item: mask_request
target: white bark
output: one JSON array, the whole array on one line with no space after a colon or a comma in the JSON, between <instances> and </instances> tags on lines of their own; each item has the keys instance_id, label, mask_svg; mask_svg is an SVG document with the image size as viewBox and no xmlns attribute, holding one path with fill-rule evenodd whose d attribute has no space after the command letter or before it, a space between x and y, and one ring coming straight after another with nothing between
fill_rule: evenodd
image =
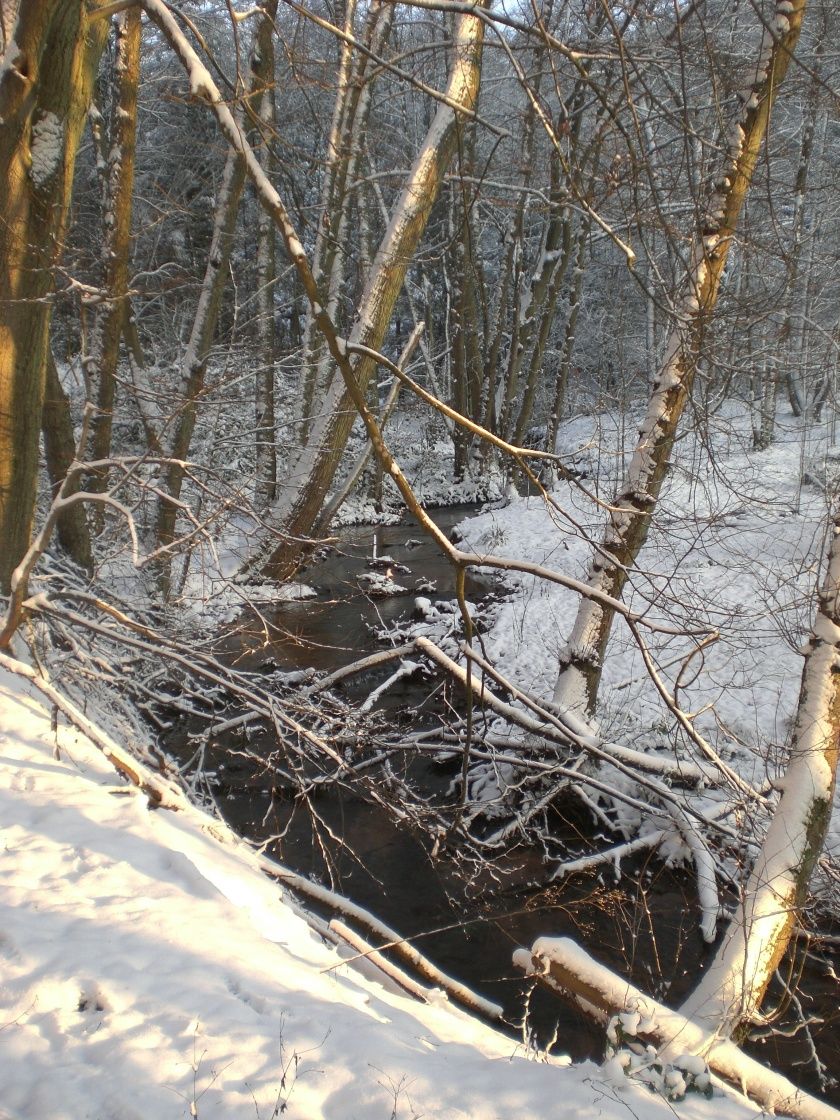
<instances>
[{"instance_id":1,"label":"white bark","mask_svg":"<svg viewBox=\"0 0 840 1120\"><path fill-rule=\"evenodd\" d=\"M789 766L780 784L782 795L744 891L744 898L709 969L682 1008L682 1014L726 1035L741 1024L755 1019L768 984L786 950L799 910L804 903L811 873L820 853L831 814L840 738L840 510L835 514L825 579L820 590L817 614L803 670L801 691Z\"/></svg>"},{"instance_id":2,"label":"white bark","mask_svg":"<svg viewBox=\"0 0 840 1120\"><path fill-rule=\"evenodd\" d=\"M674 1058L691 1053L701 1056L715 1073L738 1087L769 1111L809 1120L840 1120L840 1113L829 1105L808 1095L785 1078L743 1053L734 1043L722 1041L712 1032L706 1031L683 1014L670 1010L596 961L569 938L540 938L529 951L521 949L514 953L514 963L532 975L537 975L550 986L571 994L584 1009L601 1017L629 1013L639 1017L638 1033L667 1045Z\"/></svg>"}]
</instances>

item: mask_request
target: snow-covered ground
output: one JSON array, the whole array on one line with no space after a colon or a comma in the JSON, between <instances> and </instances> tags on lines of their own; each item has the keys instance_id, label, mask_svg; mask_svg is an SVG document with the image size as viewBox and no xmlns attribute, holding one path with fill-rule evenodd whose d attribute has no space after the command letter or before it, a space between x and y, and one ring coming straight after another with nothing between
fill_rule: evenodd
<instances>
[{"instance_id":1,"label":"snow-covered ground","mask_svg":"<svg viewBox=\"0 0 840 1120\"><path fill-rule=\"evenodd\" d=\"M732 1093L669 1103L591 1063L574 1067L564 1060L562 1037L548 1060L445 1003L420 1004L382 983L372 966L349 965L323 943L260 870L250 851L199 810L150 810L145 796L119 778L92 744L61 719L55 731L43 702L19 679L0 670L0 1120L144 1120L188 1116L222 1120L285 1115L303 1120L546 1119L556 1116L738 1118L756 1111ZM780 772L802 666L797 647L808 624L828 496L818 485L799 486L803 462L816 479L832 473L829 432L804 445L794 427L762 456L745 450L744 427L723 418L709 435L714 461L701 460L701 440L683 440L631 594L637 607L648 598L652 617L706 620L722 630L681 697L693 711L713 703L697 721L727 759L752 776ZM541 498L522 498L473 519L463 527L466 547L549 564L580 578L603 516L573 485L561 484L554 495L579 525L547 513ZM558 650L571 625L577 603L572 592L525 577L514 578L514 594L497 608L484 638L486 651L506 675L539 695L550 695ZM640 749L664 749L668 726L636 651L618 622L604 677L602 717L605 732ZM562 451L587 472L586 485L608 500L633 429L594 432L604 417L566 424ZM686 652L685 640L651 639L665 664ZM418 628L446 632L433 607Z\"/></svg>"},{"instance_id":2,"label":"snow-covered ground","mask_svg":"<svg viewBox=\"0 0 840 1120\"><path fill-rule=\"evenodd\" d=\"M714 705L701 723L709 733L719 733L721 719L736 739L756 745L784 742L798 693L801 664L798 648L811 625L816 574L822 564L828 511L838 479L837 448L831 446L827 428L802 429L791 419L768 451L752 452L743 414L715 416L703 434L690 433L675 447L674 466L665 484L649 537L624 598L653 621L719 630L719 637L683 681L682 700L691 711ZM584 579L594 540L601 540L605 515L574 483L559 483L552 495L570 519L555 511L548 512L541 496L522 498L463 523L464 547L480 553L499 553L544 565ZM486 642L502 672L537 695L550 696L556 679L558 655L571 629L579 600L574 592L527 576L513 578L517 591L498 612ZM632 424L608 426L609 416L585 417L564 424L558 450L566 462L585 472L579 485L608 503L615 492L615 479L636 435ZM631 706L643 725L663 709L627 629L617 619L604 668L601 719L621 721L621 712ZM690 639L645 635L664 661L678 661L693 647ZM829 475L829 489L799 482L803 459L811 477Z\"/></svg>"},{"instance_id":3,"label":"snow-covered ground","mask_svg":"<svg viewBox=\"0 0 840 1120\"><path fill-rule=\"evenodd\" d=\"M0 1119L5 1120L153 1120L192 1116L208 1120L246 1120L284 1115L302 1120L444 1120L547 1120L551 1117L674 1117L739 1120L756 1110L727 1092L710 1101L693 1095L675 1106L622 1079L616 1084L597 1066L530 1058L519 1045L448 1005L415 1003L341 961L284 902L276 886L262 875L245 847L219 842L217 824L198 811L150 810L146 797L121 780L87 739L61 721L54 731L45 704L18 679L0 670Z\"/></svg>"}]
</instances>

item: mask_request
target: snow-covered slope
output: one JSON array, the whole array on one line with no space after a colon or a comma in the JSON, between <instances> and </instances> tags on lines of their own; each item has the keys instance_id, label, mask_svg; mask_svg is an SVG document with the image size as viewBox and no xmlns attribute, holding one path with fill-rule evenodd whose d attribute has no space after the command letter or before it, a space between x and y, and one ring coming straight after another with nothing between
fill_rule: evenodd
<instances>
[{"instance_id":1,"label":"snow-covered slope","mask_svg":"<svg viewBox=\"0 0 840 1120\"><path fill-rule=\"evenodd\" d=\"M201 814L149 809L146 797L121 781L87 740L63 724L52 732L48 713L19 680L0 671L0 1119L9 1120L160 1120L188 1116L220 1120L286 1116L306 1120L431 1120L547 1120L551 1117L674 1117L673 1106L635 1086L613 1083L595 1066L529 1060L516 1043L446 1004L423 1005L386 989L346 964L284 903L276 887L258 871L245 847L232 848L213 837L213 821ZM734 1097L692 1098L676 1106L681 1116L736 1120L756 1113Z\"/></svg>"}]
</instances>

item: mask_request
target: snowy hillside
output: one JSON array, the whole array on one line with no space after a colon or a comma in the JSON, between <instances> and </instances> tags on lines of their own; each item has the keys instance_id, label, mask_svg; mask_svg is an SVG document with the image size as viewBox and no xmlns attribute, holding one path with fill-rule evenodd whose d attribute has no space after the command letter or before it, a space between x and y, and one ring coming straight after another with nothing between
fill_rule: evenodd
<instances>
[{"instance_id":1,"label":"snowy hillside","mask_svg":"<svg viewBox=\"0 0 840 1120\"><path fill-rule=\"evenodd\" d=\"M592 1063L572 1068L563 1059L529 1060L522 1047L445 1003L421 1006L343 963L283 901L243 847L233 848L213 837L218 826L199 812L150 811L145 796L123 782L88 741L62 724L53 732L48 711L10 675L0 675L0 748L3 856L0 865L0 1083L2 1120L150 1120L194 1116L209 1120L242 1120L285 1115L302 1120L412 1120L421 1117L451 1120L548 1120L549 1116L672 1118L673 1106L639 1088L613 1084ZM683 1117L736 1120L755 1111L729 1095L708 1101L695 1096L676 1106Z\"/></svg>"}]
</instances>

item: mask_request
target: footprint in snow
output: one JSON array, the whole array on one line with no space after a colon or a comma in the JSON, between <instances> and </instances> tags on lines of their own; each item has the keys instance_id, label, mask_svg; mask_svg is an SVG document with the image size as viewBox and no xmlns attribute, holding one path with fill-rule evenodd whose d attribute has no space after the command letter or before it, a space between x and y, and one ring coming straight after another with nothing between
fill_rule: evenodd
<instances>
[{"instance_id":1,"label":"footprint in snow","mask_svg":"<svg viewBox=\"0 0 840 1120\"><path fill-rule=\"evenodd\" d=\"M35 783L32 774L22 770L18 770L13 773L10 784L11 790L15 792L33 792Z\"/></svg>"},{"instance_id":2,"label":"footprint in snow","mask_svg":"<svg viewBox=\"0 0 840 1120\"><path fill-rule=\"evenodd\" d=\"M266 1014L266 1001L263 997L255 995L242 989L238 981L232 977L228 977L226 983L228 991L257 1014L262 1016Z\"/></svg>"},{"instance_id":3,"label":"footprint in snow","mask_svg":"<svg viewBox=\"0 0 840 1120\"><path fill-rule=\"evenodd\" d=\"M95 1014L110 1011L110 1005L99 986L95 984L88 984L81 989L76 1010L80 1013Z\"/></svg>"}]
</instances>

